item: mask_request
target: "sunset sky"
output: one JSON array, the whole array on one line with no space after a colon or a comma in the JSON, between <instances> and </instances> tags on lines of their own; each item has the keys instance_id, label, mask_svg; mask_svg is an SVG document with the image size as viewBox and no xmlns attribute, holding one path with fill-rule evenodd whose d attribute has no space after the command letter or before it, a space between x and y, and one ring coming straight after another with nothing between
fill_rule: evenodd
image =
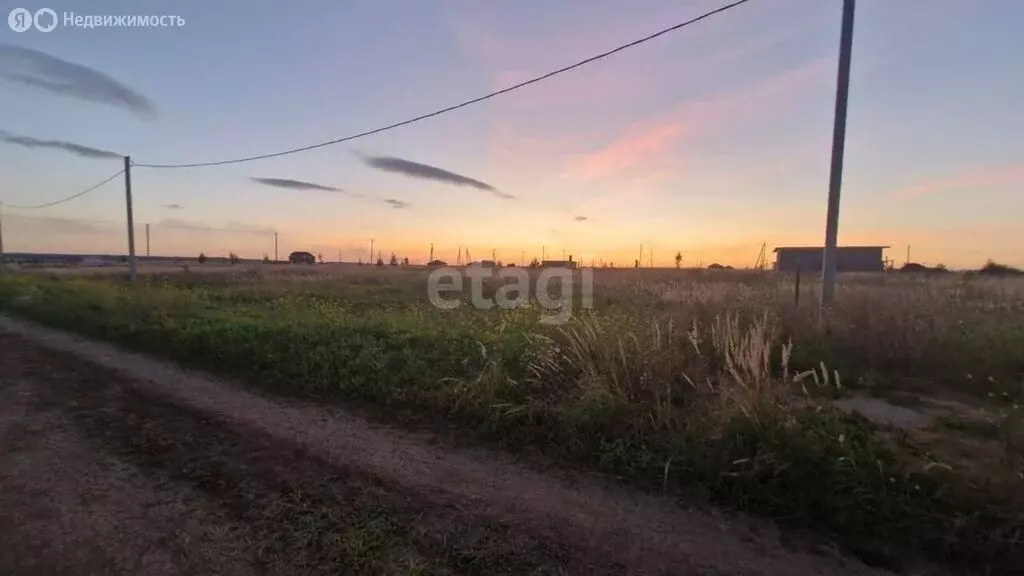
<instances>
[{"instance_id":1,"label":"sunset sky","mask_svg":"<svg viewBox=\"0 0 1024 576\"><path fill-rule=\"evenodd\" d=\"M682 250L685 263L752 265L761 246L822 244L842 0L752 0L744 5L583 68L467 108L371 137L288 156L241 164L176 170L135 168L132 182L140 253L145 253L143 225L150 222L154 255L273 255L275 229L283 256L293 249L320 252L326 260L368 258L370 238L383 251L423 262L433 241L436 256L454 262L457 245L467 246L476 260L494 251L507 262L546 254L632 265L641 245L663 266ZM0 24L0 203L19 205L45 203L80 191L121 169L119 158L88 158L38 141L62 141L133 156L135 163L200 162L269 153L341 137L422 114L519 82L719 7L729 0L349 0L170 2L147 0L4 0L3 15L16 5L86 15L170 14L184 17L184 27L66 29L17 33ZM909 243L914 261L958 267L978 266L988 258L1024 267L1024 75L1022 71L1024 3L1018 0L859 0L855 30L840 244L892 245L886 254L902 264ZM40 210L3 209L4 248L9 251L125 253L123 180L118 179L79 200ZM493 190L417 178L372 167L365 157L393 157L441 168L491 186ZM252 178L294 179L348 192L269 186ZM93 71L109 76L121 91L97 83Z\"/></svg>"}]
</instances>

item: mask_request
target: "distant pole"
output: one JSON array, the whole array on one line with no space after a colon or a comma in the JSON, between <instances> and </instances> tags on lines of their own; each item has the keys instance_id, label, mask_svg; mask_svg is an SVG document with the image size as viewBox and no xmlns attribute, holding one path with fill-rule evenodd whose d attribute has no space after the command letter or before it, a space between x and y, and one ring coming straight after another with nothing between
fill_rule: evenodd
<instances>
[{"instance_id":1,"label":"distant pole","mask_svg":"<svg viewBox=\"0 0 1024 576\"><path fill-rule=\"evenodd\" d=\"M433 261L434 259L434 246L432 242L430 245L430 256L428 261Z\"/></svg>"},{"instance_id":2,"label":"distant pole","mask_svg":"<svg viewBox=\"0 0 1024 576\"><path fill-rule=\"evenodd\" d=\"M370 238L370 260L372 264L373 262L374 248L374 239Z\"/></svg>"},{"instance_id":3,"label":"distant pole","mask_svg":"<svg viewBox=\"0 0 1024 576\"><path fill-rule=\"evenodd\" d=\"M800 296L801 270L801 262L797 261L796 269L794 305L799 308Z\"/></svg>"},{"instance_id":4,"label":"distant pole","mask_svg":"<svg viewBox=\"0 0 1024 576\"><path fill-rule=\"evenodd\" d=\"M643 255L643 246L641 243L640 248L640 254L639 258L637 262L638 263L638 267L642 265Z\"/></svg>"},{"instance_id":5,"label":"distant pole","mask_svg":"<svg viewBox=\"0 0 1024 576\"><path fill-rule=\"evenodd\" d=\"M274 261L275 263L279 261L278 254L278 232L274 232Z\"/></svg>"},{"instance_id":6,"label":"distant pole","mask_svg":"<svg viewBox=\"0 0 1024 576\"><path fill-rule=\"evenodd\" d=\"M542 262L546 260L546 247L544 246L542 246Z\"/></svg>"},{"instance_id":7,"label":"distant pole","mask_svg":"<svg viewBox=\"0 0 1024 576\"><path fill-rule=\"evenodd\" d=\"M836 282L836 266L840 199L844 153L847 111L855 6L855 0L844 0L842 17L833 136L827 216L826 217L825 242L823 257L821 305L826 306L833 302Z\"/></svg>"},{"instance_id":8,"label":"distant pole","mask_svg":"<svg viewBox=\"0 0 1024 576\"><path fill-rule=\"evenodd\" d=\"M909 264L910 262L910 246L908 243L906 253L906 259L905 264Z\"/></svg>"},{"instance_id":9,"label":"distant pole","mask_svg":"<svg viewBox=\"0 0 1024 576\"><path fill-rule=\"evenodd\" d=\"M521 251L521 266L525 266L525 251ZM0 255L2 255L2 249L0 249ZM2 239L0 239L0 243L2 243ZM0 245L0 248L2 248L2 245Z\"/></svg>"},{"instance_id":10,"label":"distant pole","mask_svg":"<svg viewBox=\"0 0 1024 576\"><path fill-rule=\"evenodd\" d=\"M3 205L1 200L0 202L0 274L2 274L4 267L4 252L3 243L2 220L2 207Z\"/></svg>"},{"instance_id":11,"label":"distant pole","mask_svg":"<svg viewBox=\"0 0 1024 576\"><path fill-rule=\"evenodd\" d=\"M134 284L137 279L137 266L135 250L134 227L134 221L132 204L131 185L131 161L130 156L124 156L124 163L125 185L126 201L127 225L129 256L130 280Z\"/></svg>"},{"instance_id":12,"label":"distant pole","mask_svg":"<svg viewBox=\"0 0 1024 576\"><path fill-rule=\"evenodd\" d=\"M146 223L145 227L146 237L146 254L148 258L150 255L150 224Z\"/></svg>"}]
</instances>

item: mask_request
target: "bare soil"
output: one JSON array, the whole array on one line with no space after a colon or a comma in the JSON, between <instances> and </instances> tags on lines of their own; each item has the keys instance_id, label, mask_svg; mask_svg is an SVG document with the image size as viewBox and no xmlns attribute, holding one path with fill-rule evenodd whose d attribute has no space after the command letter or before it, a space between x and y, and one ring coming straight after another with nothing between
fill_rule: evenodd
<instances>
[{"instance_id":1,"label":"bare soil","mask_svg":"<svg viewBox=\"0 0 1024 576\"><path fill-rule=\"evenodd\" d=\"M264 397L226 381L84 339L0 317L0 574L646 574L882 574L821 546L785 544L772 524L710 511L686 509L674 500L638 494L595 477L543 474L502 454L451 446L425 435L383 427L338 409Z\"/></svg>"}]
</instances>

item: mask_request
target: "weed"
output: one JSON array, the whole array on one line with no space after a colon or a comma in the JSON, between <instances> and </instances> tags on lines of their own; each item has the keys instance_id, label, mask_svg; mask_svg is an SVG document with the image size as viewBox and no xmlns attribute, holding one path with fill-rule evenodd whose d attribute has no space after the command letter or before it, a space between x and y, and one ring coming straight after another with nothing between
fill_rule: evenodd
<instances>
[{"instance_id":1,"label":"weed","mask_svg":"<svg viewBox=\"0 0 1024 576\"><path fill-rule=\"evenodd\" d=\"M183 275L153 278L133 288L119 280L6 275L0 282L0 307L33 319L244 378L280 393L330 400L358 399L431 420L439 415L511 449L538 448L565 463L599 469L650 489L679 493L770 516L786 524L825 531L862 556L893 561L912 548L938 559L999 568L1020 560L1016 534L1023 528L1020 496L987 490L961 468L921 461L922 450L909 435L894 442L865 419L832 410L829 400L846 392L846 383L880 392L910 378L928 383L933 394L947 390L988 402L990 392L1014 403L1024 369L1024 284L1014 279L967 278L951 275L878 283L869 277L844 279L836 307L825 314L793 308L789 280L737 271L694 276L684 272L599 271L595 276L596 308L576 314L566 326L544 326L535 305L508 310L434 309L426 299L426 272L404 267L359 267L360 273L330 277L270 271L215 276Z\"/></svg>"}]
</instances>

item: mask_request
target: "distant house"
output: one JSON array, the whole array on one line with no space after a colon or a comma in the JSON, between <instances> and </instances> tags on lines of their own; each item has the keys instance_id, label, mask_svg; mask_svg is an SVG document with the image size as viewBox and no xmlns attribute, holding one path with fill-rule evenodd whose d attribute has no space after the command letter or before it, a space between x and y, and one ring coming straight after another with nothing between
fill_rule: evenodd
<instances>
[{"instance_id":1,"label":"distant house","mask_svg":"<svg viewBox=\"0 0 1024 576\"><path fill-rule=\"evenodd\" d=\"M577 263L570 259L568 260L545 260L541 262L541 267L554 267L573 268L577 268Z\"/></svg>"},{"instance_id":2,"label":"distant house","mask_svg":"<svg viewBox=\"0 0 1024 576\"><path fill-rule=\"evenodd\" d=\"M293 264L308 264L310 265L315 264L316 260L315 256L308 252L302 251L291 252L289 256L289 262Z\"/></svg>"},{"instance_id":3,"label":"distant house","mask_svg":"<svg viewBox=\"0 0 1024 576\"><path fill-rule=\"evenodd\" d=\"M884 272L883 250L889 246L843 246L837 248L836 266L837 272ZM776 255L775 270L783 272L794 272L799 268L804 273L821 273L823 266L823 259L824 251L823 247L777 247L773 251Z\"/></svg>"},{"instance_id":4,"label":"distant house","mask_svg":"<svg viewBox=\"0 0 1024 576\"><path fill-rule=\"evenodd\" d=\"M80 266L89 267L101 267L106 266L109 264L101 258L93 256L87 256L83 257L79 264Z\"/></svg>"},{"instance_id":5,"label":"distant house","mask_svg":"<svg viewBox=\"0 0 1024 576\"><path fill-rule=\"evenodd\" d=\"M428 262L426 266L433 267L443 267L447 266L447 263L443 261L438 259L435 259Z\"/></svg>"}]
</instances>

